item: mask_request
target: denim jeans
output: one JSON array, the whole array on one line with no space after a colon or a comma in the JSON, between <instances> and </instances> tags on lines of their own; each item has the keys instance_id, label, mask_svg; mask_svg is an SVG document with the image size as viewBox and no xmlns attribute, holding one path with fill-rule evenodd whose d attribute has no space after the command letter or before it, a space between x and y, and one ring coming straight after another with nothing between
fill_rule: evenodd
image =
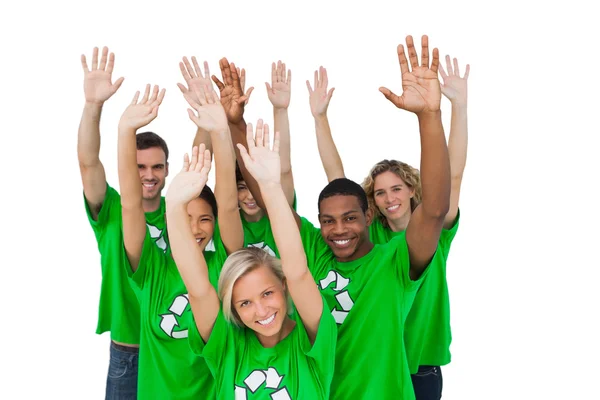
<instances>
[{"instance_id":1,"label":"denim jeans","mask_svg":"<svg viewBox=\"0 0 600 400\"><path fill-rule=\"evenodd\" d=\"M111 341L110 352L110 360L107 379L105 400L137 400L138 365L139 348L124 346L115 343Z\"/></svg>"},{"instance_id":2,"label":"denim jeans","mask_svg":"<svg viewBox=\"0 0 600 400\"><path fill-rule=\"evenodd\" d=\"M416 374L411 375L416 400L440 400L442 396L443 381L441 369L439 366L420 366Z\"/></svg>"}]
</instances>

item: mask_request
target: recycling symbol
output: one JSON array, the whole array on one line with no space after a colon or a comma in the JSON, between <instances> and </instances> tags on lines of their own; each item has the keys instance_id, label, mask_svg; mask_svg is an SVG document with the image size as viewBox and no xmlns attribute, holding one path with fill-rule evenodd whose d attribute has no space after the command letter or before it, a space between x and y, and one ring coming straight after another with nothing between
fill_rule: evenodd
<instances>
[{"instance_id":1,"label":"recycling symbol","mask_svg":"<svg viewBox=\"0 0 600 400\"><path fill-rule=\"evenodd\" d=\"M161 317L160 327L167 335L175 339L188 338L188 330L175 330L179 325L176 318L181 316L185 310L189 302L189 297L187 293L176 297L169 308L170 313L162 314Z\"/></svg>"},{"instance_id":2,"label":"recycling symbol","mask_svg":"<svg viewBox=\"0 0 600 400\"><path fill-rule=\"evenodd\" d=\"M291 400L291 397L286 387L280 388L279 387L284 376L279 374L275 368L271 367L265 370L255 370L251 373L248 376L244 381L245 387L235 385L235 400L247 400L247 392L249 389L251 393L254 393L265 383L264 389L278 389L270 394L271 399L276 400Z\"/></svg>"},{"instance_id":3,"label":"recycling symbol","mask_svg":"<svg viewBox=\"0 0 600 400\"><path fill-rule=\"evenodd\" d=\"M350 282L350 279L344 277L335 271L331 270L325 278L319 281L319 284L322 291L333 283L335 283L333 290L340 293L336 293L335 297L341 307L341 311L335 308L331 312L337 324L341 325L343 323L354 304L347 290L344 290Z\"/></svg>"},{"instance_id":4,"label":"recycling symbol","mask_svg":"<svg viewBox=\"0 0 600 400\"><path fill-rule=\"evenodd\" d=\"M274 257L276 257L276 255L274 251L264 242L260 242L256 243L250 244L246 247L255 247L259 248L263 250L269 254Z\"/></svg>"},{"instance_id":5,"label":"recycling symbol","mask_svg":"<svg viewBox=\"0 0 600 400\"><path fill-rule=\"evenodd\" d=\"M155 244L164 252L166 252L167 248L167 244L163 236L162 235L163 231L154 226L147 223L147 227L149 228L150 238L158 240L155 240Z\"/></svg>"}]
</instances>

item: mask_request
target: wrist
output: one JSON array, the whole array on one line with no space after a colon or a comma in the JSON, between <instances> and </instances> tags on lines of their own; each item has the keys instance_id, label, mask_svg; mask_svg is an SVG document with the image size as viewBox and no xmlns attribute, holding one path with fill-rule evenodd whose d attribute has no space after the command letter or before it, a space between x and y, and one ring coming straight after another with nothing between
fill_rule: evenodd
<instances>
[{"instance_id":1,"label":"wrist","mask_svg":"<svg viewBox=\"0 0 600 400\"><path fill-rule=\"evenodd\" d=\"M121 135L128 135L135 134L137 130L136 128L129 125L125 123L120 122L118 126L118 134Z\"/></svg>"},{"instance_id":2,"label":"wrist","mask_svg":"<svg viewBox=\"0 0 600 400\"><path fill-rule=\"evenodd\" d=\"M287 114L288 108L289 107L275 107L274 105L273 110L275 115L278 115Z\"/></svg>"},{"instance_id":3,"label":"wrist","mask_svg":"<svg viewBox=\"0 0 600 400\"><path fill-rule=\"evenodd\" d=\"M427 122L440 120L441 122L441 110L437 109L439 110L431 111L424 111L417 113L416 114L420 122Z\"/></svg>"},{"instance_id":4,"label":"wrist","mask_svg":"<svg viewBox=\"0 0 600 400\"><path fill-rule=\"evenodd\" d=\"M84 104L84 108L87 109L100 111L103 107L104 101L95 102L86 100Z\"/></svg>"},{"instance_id":5,"label":"wrist","mask_svg":"<svg viewBox=\"0 0 600 400\"><path fill-rule=\"evenodd\" d=\"M321 124L329 122L328 121L327 113L325 112L321 114L319 114L313 115L315 120L316 125L317 124Z\"/></svg>"},{"instance_id":6,"label":"wrist","mask_svg":"<svg viewBox=\"0 0 600 400\"><path fill-rule=\"evenodd\" d=\"M272 181L263 181L261 182L257 182L260 190L263 195L263 197L266 193L275 191L279 190L283 190L280 182Z\"/></svg>"},{"instance_id":7,"label":"wrist","mask_svg":"<svg viewBox=\"0 0 600 400\"><path fill-rule=\"evenodd\" d=\"M456 99L451 101L452 108L453 112L456 111L462 112L466 112L467 108L467 100L460 100Z\"/></svg>"}]
</instances>

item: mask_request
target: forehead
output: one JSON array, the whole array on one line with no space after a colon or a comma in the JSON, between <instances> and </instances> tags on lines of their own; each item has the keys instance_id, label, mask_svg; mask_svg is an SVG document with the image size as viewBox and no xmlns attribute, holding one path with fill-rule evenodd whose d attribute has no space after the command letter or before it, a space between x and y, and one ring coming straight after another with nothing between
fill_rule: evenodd
<instances>
[{"instance_id":1,"label":"forehead","mask_svg":"<svg viewBox=\"0 0 600 400\"><path fill-rule=\"evenodd\" d=\"M395 173L390 171L386 171L378 175L377 176L374 181L374 191L387 188L394 186L401 185L406 186L405 182Z\"/></svg>"},{"instance_id":2,"label":"forehead","mask_svg":"<svg viewBox=\"0 0 600 400\"><path fill-rule=\"evenodd\" d=\"M335 216L342 215L349 212L354 211L362 212L361 206L357 197L353 195L335 195L330 197L323 199L320 204L320 214L324 215Z\"/></svg>"},{"instance_id":3,"label":"forehead","mask_svg":"<svg viewBox=\"0 0 600 400\"><path fill-rule=\"evenodd\" d=\"M149 165L166 164L166 159L164 151L159 147L153 147L141 150L137 150L137 164Z\"/></svg>"},{"instance_id":4,"label":"forehead","mask_svg":"<svg viewBox=\"0 0 600 400\"><path fill-rule=\"evenodd\" d=\"M203 215L209 215L214 216L212 209L209 203L205 200L201 198L196 198L188 203L187 210L189 215L196 217Z\"/></svg>"},{"instance_id":5,"label":"forehead","mask_svg":"<svg viewBox=\"0 0 600 400\"><path fill-rule=\"evenodd\" d=\"M281 285L281 281L269 267L261 266L245 274L236 281L233 288L232 297L234 302L238 299L247 299L258 296L269 287Z\"/></svg>"}]
</instances>

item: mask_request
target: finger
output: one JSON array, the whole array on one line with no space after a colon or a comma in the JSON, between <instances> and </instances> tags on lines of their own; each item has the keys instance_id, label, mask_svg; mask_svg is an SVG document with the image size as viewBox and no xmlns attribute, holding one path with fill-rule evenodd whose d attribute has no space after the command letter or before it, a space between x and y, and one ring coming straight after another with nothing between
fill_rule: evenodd
<instances>
[{"instance_id":1,"label":"finger","mask_svg":"<svg viewBox=\"0 0 600 400\"><path fill-rule=\"evenodd\" d=\"M209 172L211 168L211 154L209 149L205 149L204 152L204 161L203 165L202 172L208 175Z\"/></svg>"},{"instance_id":2,"label":"finger","mask_svg":"<svg viewBox=\"0 0 600 400\"><path fill-rule=\"evenodd\" d=\"M151 85L149 84L147 84L146 87L144 94L140 103L146 103L148 100Z\"/></svg>"},{"instance_id":3,"label":"finger","mask_svg":"<svg viewBox=\"0 0 600 400\"><path fill-rule=\"evenodd\" d=\"M157 103L157 105L161 105L166 93L166 89L164 87L160 92L158 96L156 101Z\"/></svg>"},{"instance_id":4,"label":"finger","mask_svg":"<svg viewBox=\"0 0 600 400\"><path fill-rule=\"evenodd\" d=\"M459 77L460 77L459 65L457 59L458 58L454 58L453 60L454 66L454 74Z\"/></svg>"},{"instance_id":5,"label":"finger","mask_svg":"<svg viewBox=\"0 0 600 400\"><path fill-rule=\"evenodd\" d=\"M112 92L115 93L120 87L124 80L124 77L120 77L120 78L116 80L112 87Z\"/></svg>"},{"instance_id":6,"label":"finger","mask_svg":"<svg viewBox=\"0 0 600 400\"><path fill-rule=\"evenodd\" d=\"M428 41L428 37L427 35L423 35L421 39L422 48L421 51L421 66L426 67L424 68L429 68L429 56Z\"/></svg>"},{"instance_id":7,"label":"finger","mask_svg":"<svg viewBox=\"0 0 600 400\"><path fill-rule=\"evenodd\" d=\"M267 93L272 93L272 88L268 82L265 82Z\"/></svg>"},{"instance_id":8,"label":"finger","mask_svg":"<svg viewBox=\"0 0 600 400\"><path fill-rule=\"evenodd\" d=\"M107 72L110 74L112 74L114 66L114 63L115 57L114 53L110 53L108 60L108 63L106 68L106 72Z\"/></svg>"},{"instance_id":9,"label":"finger","mask_svg":"<svg viewBox=\"0 0 600 400\"><path fill-rule=\"evenodd\" d=\"M464 79L468 79L469 74L470 70L470 66L471 65L467 64L465 70L465 74L463 78Z\"/></svg>"},{"instance_id":10,"label":"finger","mask_svg":"<svg viewBox=\"0 0 600 400\"><path fill-rule=\"evenodd\" d=\"M183 165L182 172L184 172L188 171L190 162L189 157L189 156L186 152L184 155L184 160Z\"/></svg>"},{"instance_id":11,"label":"finger","mask_svg":"<svg viewBox=\"0 0 600 400\"><path fill-rule=\"evenodd\" d=\"M198 160L198 146L193 146L192 152L192 156L189 169L190 170L192 171L196 169L197 164Z\"/></svg>"},{"instance_id":12,"label":"finger","mask_svg":"<svg viewBox=\"0 0 600 400\"><path fill-rule=\"evenodd\" d=\"M321 75L322 85L325 89L328 85L328 77L326 69L327 68L321 67Z\"/></svg>"},{"instance_id":13,"label":"finger","mask_svg":"<svg viewBox=\"0 0 600 400\"><path fill-rule=\"evenodd\" d=\"M412 36L410 36L410 35L406 37L406 41L408 53L411 65L413 70L418 67L418 60L416 50L414 46L414 42Z\"/></svg>"},{"instance_id":14,"label":"finger","mask_svg":"<svg viewBox=\"0 0 600 400\"><path fill-rule=\"evenodd\" d=\"M309 93L309 95L312 95L313 91L311 86L309 80L306 80L306 85L308 89Z\"/></svg>"},{"instance_id":15,"label":"finger","mask_svg":"<svg viewBox=\"0 0 600 400\"><path fill-rule=\"evenodd\" d=\"M103 49L100 61L99 70L103 71L106 69L108 54L108 48L105 46Z\"/></svg>"},{"instance_id":16,"label":"finger","mask_svg":"<svg viewBox=\"0 0 600 400\"><path fill-rule=\"evenodd\" d=\"M196 110L197 110L202 107L201 106L190 93L191 92L186 92L185 94L184 92L184 97L188 104ZM196 93L198 92L193 92Z\"/></svg>"},{"instance_id":17,"label":"finger","mask_svg":"<svg viewBox=\"0 0 600 400\"><path fill-rule=\"evenodd\" d=\"M222 72L224 82L226 86L229 86L233 84L232 79L231 68L229 63L227 59L223 57L220 61L221 72Z\"/></svg>"},{"instance_id":18,"label":"finger","mask_svg":"<svg viewBox=\"0 0 600 400\"><path fill-rule=\"evenodd\" d=\"M190 75L192 79L197 77L197 76L192 66L187 58L188 57L183 57L183 63L184 63L189 75Z\"/></svg>"},{"instance_id":19,"label":"finger","mask_svg":"<svg viewBox=\"0 0 600 400\"><path fill-rule=\"evenodd\" d=\"M216 85L217 87L220 91L224 89L225 85L214 75L213 74L211 78Z\"/></svg>"},{"instance_id":20,"label":"finger","mask_svg":"<svg viewBox=\"0 0 600 400\"><path fill-rule=\"evenodd\" d=\"M92 59L92 71L97 70L98 68L98 47L94 47Z\"/></svg>"},{"instance_id":21,"label":"finger","mask_svg":"<svg viewBox=\"0 0 600 400\"><path fill-rule=\"evenodd\" d=\"M86 57L83 53L81 56L81 61L82 67L85 73L89 72L89 69L87 64Z\"/></svg>"},{"instance_id":22,"label":"finger","mask_svg":"<svg viewBox=\"0 0 600 400\"><path fill-rule=\"evenodd\" d=\"M186 94L188 90L183 84L179 83L177 83L178 88L179 88L182 93L183 94L185 95Z\"/></svg>"},{"instance_id":23,"label":"finger","mask_svg":"<svg viewBox=\"0 0 600 400\"><path fill-rule=\"evenodd\" d=\"M274 85L277 81L277 73L276 66L275 62L272 63L271 74L271 84L273 84Z\"/></svg>"},{"instance_id":24,"label":"finger","mask_svg":"<svg viewBox=\"0 0 600 400\"><path fill-rule=\"evenodd\" d=\"M197 162L196 163L193 167L192 171L196 172L200 172L204 164L204 153L206 149L206 147L204 143L202 143L198 146L194 146L194 150L196 151L196 158Z\"/></svg>"},{"instance_id":25,"label":"finger","mask_svg":"<svg viewBox=\"0 0 600 400\"><path fill-rule=\"evenodd\" d=\"M327 104L330 102L332 96L335 89L336 88L331 88L328 93L327 96L327 100L326 98Z\"/></svg>"},{"instance_id":26,"label":"finger","mask_svg":"<svg viewBox=\"0 0 600 400\"><path fill-rule=\"evenodd\" d=\"M249 153L253 148L257 147L255 145L255 141L253 132L253 128L251 123L248 123L247 126L247 133L246 131L247 139L247 145Z\"/></svg>"},{"instance_id":27,"label":"finger","mask_svg":"<svg viewBox=\"0 0 600 400\"><path fill-rule=\"evenodd\" d=\"M408 63L405 52L404 48L405 47L401 44L397 46L397 52L401 71L402 76L403 75L409 72Z\"/></svg>"},{"instance_id":28,"label":"finger","mask_svg":"<svg viewBox=\"0 0 600 400\"><path fill-rule=\"evenodd\" d=\"M241 85L237 71L235 66L234 63L231 63L230 70L231 81L234 88L242 92Z\"/></svg>"},{"instance_id":29,"label":"finger","mask_svg":"<svg viewBox=\"0 0 600 400\"><path fill-rule=\"evenodd\" d=\"M246 93L245 95L240 98L240 102L242 102L243 101L246 105L248 102L251 94L254 89L254 87L250 87Z\"/></svg>"},{"instance_id":30,"label":"finger","mask_svg":"<svg viewBox=\"0 0 600 400\"><path fill-rule=\"evenodd\" d=\"M159 89L158 85L154 85L153 92L152 90L152 94L150 97L148 101L150 103L154 103L158 97Z\"/></svg>"},{"instance_id":31,"label":"finger","mask_svg":"<svg viewBox=\"0 0 600 400\"><path fill-rule=\"evenodd\" d=\"M280 133L278 130L274 135L273 147L272 149L275 153L279 154L280 140Z\"/></svg>"},{"instance_id":32,"label":"finger","mask_svg":"<svg viewBox=\"0 0 600 400\"><path fill-rule=\"evenodd\" d=\"M192 79L185 66L183 62L180 62L179 64L181 73L184 78L185 81L187 82Z\"/></svg>"},{"instance_id":33,"label":"finger","mask_svg":"<svg viewBox=\"0 0 600 400\"><path fill-rule=\"evenodd\" d=\"M403 101L401 97L398 96L388 89L384 87L379 87L379 91L384 94L385 97L395 105L400 108L404 108L400 105L403 105Z\"/></svg>"},{"instance_id":34,"label":"finger","mask_svg":"<svg viewBox=\"0 0 600 400\"><path fill-rule=\"evenodd\" d=\"M136 92L131 103L131 105L133 105L137 104L138 99L140 94L140 91L136 91Z\"/></svg>"},{"instance_id":35,"label":"finger","mask_svg":"<svg viewBox=\"0 0 600 400\"><path fill-rule=\"evenodd\" d=\"M260 118L257 122L255 138L255 143L256 147L262 147L264 146L263 141L263 130L264 126L262 118L261 120Z\"/></svg>"},{"instance_id":36,"label":"finger","mask_svg":"<svg viewBox=\"0 0 600 400\"><path fill-rule=\"evenodd\" d=\"M238 147L238 148L243 161L246 167L252 162L247 150L246 149L242 144L239 143L235 145Z\"/></svg>"},{"instance_id":37,"label":"finger","mask_svg":"<svg viewBox=\"0 0 600 400\"><path fill-rule=\"evenodd\" d=\"M268 124L264 124L263 127L263 147L266 147L268 150L270 147L270 133Z\"/></svg>"},{"instance_id":38,"label":"finger","mask_svg":"<svg viewBox=\"0 0 600 400\"><path fill-rule=\"evenodd\" d=\"M204 69L204 78L207 80L210 75L209 66L207 61L204 61L203 65Z\"/></svg>"},{"instance_id":39,"label":"finger","mask_svg":"<svg viewBox=\"0 0 600 400\"><path fill-rule=\"evenodd\" d=\"M291 85L292 75L291 71L289 68L287 71L287 78L286 83L289 85Z\"/></svg>"},{"instance_id":40,"label":"finger","mask_svg":"<svg viewBox=\"0 0 600 400\"><path fill-rule=\"evenodd\" d=\"M240 68L239 67L235 69L237 70L239 77L240 75L240 84L243 92L245 89L245 70L243 69L242 68L240 72Z\"/></svg>"},{"instance_id":41,"label":"finger","mask_svg":"<svg viewBox=\"0 0 600 400\"><path fill-rule=\"evenodd\" d=\"M208 104L213 104L215 103L215 99L213 98L212 91L207 85L203 85L203 89L205 99Z\"/></svg>"},{"instance_id":42,"label":"finger","mask_svg":"<svg viewBox=\"0 0 600 400\"><path fill-rule=\"evenodd\" d=\"M437 75L439 66L440 65L439 60L439 50L436 48L434 48L432 54L432 60L430 69Z\"/></svg>"},{"instance_id":43,"label":"finger","mask_svg":"<svg viewBox=\"0 0 600 400\"><path fill-rule=\"evenodd\" d=\"M319 86L319 77L318 72L319 71L315 70L314 75L314 82L313 86L315 89L316 90Z\"/></svg>"},{"instance_id":44,"label":"finger","mask_svg":"<svg viewBox=\"0 0 600 400\"><path fill-rule=\"evenodd\" d=\"M202 74L202 72L195 56L192 56L192 61L194 68L194 69L196 76L204 78L204 77Z\"/></svg>"},{"instance_id":45,"label":"finger","mask_svg":"<svg viewBox=\"0 0 600 400\"><path fill-rule=\"evenodd\" d=\"M281 68L280 81L282 82L286 82L286 73L287 69L286 68L286 64L283 62L282 61Z\"/></svg>"},{"instance_id":46,"label":"finger","mask_svg":"<svg viewBox=\"0 0 600 400\"><path fill-rule=\"evenodd\" d=\"M445 58L448 75L452 75L454 74L453 69L451 62L450 56L448 55L446 55Z\"/></svg>"},{"instance_id":47,"label":"finger","mask_svg":"<svg viewBox=\"0 0 600 400\"><path fill-rule=\"evenodd\" d=\"M193 110L188 108L187 110L189 118L198 126L200 126L200 118L195 114Z\"/></svg>"}]
</instances>

